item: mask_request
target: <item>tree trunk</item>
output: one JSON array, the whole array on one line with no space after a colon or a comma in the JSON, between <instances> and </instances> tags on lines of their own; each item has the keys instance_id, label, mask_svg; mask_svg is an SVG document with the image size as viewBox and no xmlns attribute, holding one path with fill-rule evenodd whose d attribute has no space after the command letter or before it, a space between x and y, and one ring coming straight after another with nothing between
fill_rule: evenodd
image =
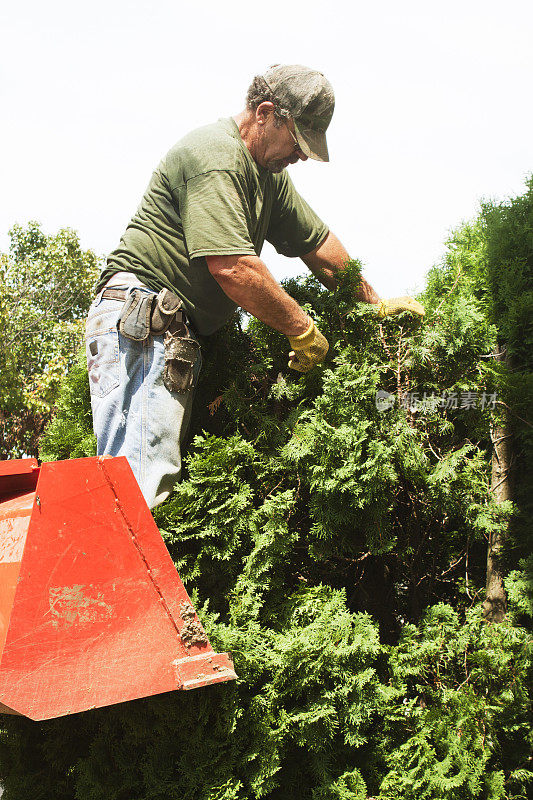
<instances>
[{"instance_id":1,"label":"tree trunk","mask_svg":"<svg viewBox=\"0 0 533 800\"><path fill-rule=\"evenodd\" d=\"M508 535L508 524L503 523L498 529L490 533L487 555L486 597L483 605L483 610L487 621L500 622L504 619L507 611L507 600L504 586L500 560L502 546ZM511 435L507 419L507 414L504 408L499 424L494 424L491 433L491 438L493 446L491 472L491 491L497 504L511 499L510 472L512 456ZM498 347L497 361L505 360L504 352Z\"/></svg>"}]
</instances>

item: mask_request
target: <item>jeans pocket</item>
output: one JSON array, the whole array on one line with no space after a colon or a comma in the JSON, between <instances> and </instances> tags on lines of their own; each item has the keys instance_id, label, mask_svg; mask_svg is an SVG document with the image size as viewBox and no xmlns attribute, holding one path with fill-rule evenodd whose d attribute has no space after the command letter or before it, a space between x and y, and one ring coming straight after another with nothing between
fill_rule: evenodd
<instances>
[{"instance_id":1,"label":"jeans pocket","mask_svg":"<svg viewBox=\"0 0 533 800\"><path fill-rule=\"evenodd\" d=\"M91 396L103 397L119 385L120 381L119 337L116 325L111 327L103 314L89 319L86 326L86 352Z\"/></svg>"}]
</instances>

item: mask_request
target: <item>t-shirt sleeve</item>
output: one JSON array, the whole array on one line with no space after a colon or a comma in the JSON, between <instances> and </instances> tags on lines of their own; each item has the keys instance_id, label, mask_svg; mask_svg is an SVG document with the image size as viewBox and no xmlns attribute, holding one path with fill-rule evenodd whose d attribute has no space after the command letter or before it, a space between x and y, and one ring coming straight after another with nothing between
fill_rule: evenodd
<instances>
[{"instance_id":1,"label":"t-shirt sleeve","mask_svg":"<svg viewBox=\"0 0 533 800\"><path fill-rule=\"evenodd\" d=\"M274 201L266 239L274 246L278 253L290 257L299 257L307 254L317 247L324 239L329 231L328 227L311 208L296 190L287 172L283 170L278 179L278 191Z\"/></svg>"},{"instance_id":2,"label":"t-shirt sleeve","mask_svg":"<svg viewBox=\"0 0 533 800\"><path fill-rule=\"evenodd\" d=\"M247 199L240 175L236 172L221 170L213 170L189 179L180 192L180 210L185 240L188 252L190 258L213 255L221 255L256 254L248 226Z\"/></svg>"}]
</instances>

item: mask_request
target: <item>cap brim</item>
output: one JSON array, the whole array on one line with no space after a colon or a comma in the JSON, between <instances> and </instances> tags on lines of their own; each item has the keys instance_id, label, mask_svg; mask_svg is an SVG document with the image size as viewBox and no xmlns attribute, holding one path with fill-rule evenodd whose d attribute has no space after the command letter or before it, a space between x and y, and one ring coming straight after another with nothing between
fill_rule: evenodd
<instances>
[{"instance_id":1,"label":"cap brim","mask_svg":"<svg viewBox=\"0 0 533 800\"><path fill-rule=\"evenodd\" d=\"M329 156L325 133L311 129L300 127L296 121L294 121L296 137L303 153L308 157L318 161L329 162Z\"/></svg>"}]
</instances>

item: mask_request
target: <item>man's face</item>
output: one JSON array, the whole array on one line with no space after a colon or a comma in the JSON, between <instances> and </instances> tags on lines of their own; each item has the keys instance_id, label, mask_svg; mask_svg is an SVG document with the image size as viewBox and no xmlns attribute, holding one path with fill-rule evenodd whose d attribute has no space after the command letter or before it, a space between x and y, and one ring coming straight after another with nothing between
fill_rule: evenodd
<instances>
[{"instance_id":1,"label":"man's face","mask_svg":"<svg viewBox=\"0 0 533 800\"><path fill-rule=\"evenodd\" d=\"M292 119L286 119L281 126L276 127L272 103L263 103L257 108L256 117L259 128L259 136L253 157L258 164L273 173L279 173L290 164L294 164L300 160L304 161L308 158L299 148L294 129L294 123Z\"/></svg>"}]
</instances>

